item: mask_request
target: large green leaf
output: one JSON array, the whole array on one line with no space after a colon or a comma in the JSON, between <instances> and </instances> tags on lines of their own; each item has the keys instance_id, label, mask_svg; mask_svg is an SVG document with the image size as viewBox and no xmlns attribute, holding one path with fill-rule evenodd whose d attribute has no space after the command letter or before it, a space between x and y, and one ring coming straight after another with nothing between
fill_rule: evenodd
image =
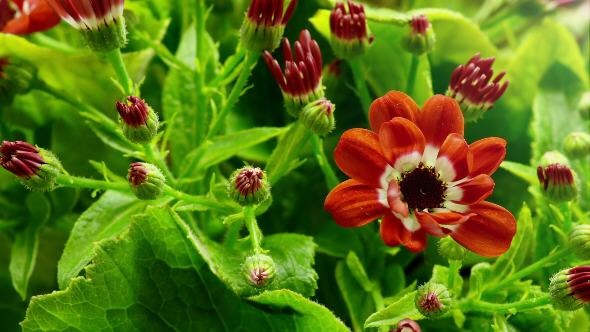
<instances>
[{"instance_id":1,"label":"large green leaf","mask_svg":"<svg viewBox=\"0 0 590 332\"><path fill-rule=\"evenodd\" d=\"M58 282L61 290L67 287L71 279L76 277L90 261L93 257L95 245L100 241L113 238L121 234L129 225L133 215L141 212L146 206L145 202L139 201L133 196L116 192L108 191L79 217L66 244L64 251L58 265Z\"/></svg>"},{"instance_id":2,"label":"large green leaf","mask_svg":"<svg viewBox=\"0 0 590 332\"><path fill-rule=\"evenodd\" d=\"M22 325L24 331L70 330L96 330L189 331L229 331L244 330L267 331L282 331L309 330L312 326L315 331L347 331L346 327L327 309L287 290L271 291L252 298L256 304L238 297L211 273L206 264L168 213L152 213L153 209L145 217L137 219L125 234L116 239L106 241L97 246L92 264L87 267L85 277L75 277L66 290L32 298L26 318Z\"/></svg>"},{"instance_id":3,"label":"large green leaf","mask_svg":"<svg viewBox=\"0 0 590 332\"><path fill-rule=\"evenodd\" d=\"M338 287L346 305L352 324L354 331L363 331L363 326L364 322L375 310L373 299L370 294L366 292L355 278L347 265L344 261L340 261L336 266L335 275Z\"/></svg>"}]
</instances>

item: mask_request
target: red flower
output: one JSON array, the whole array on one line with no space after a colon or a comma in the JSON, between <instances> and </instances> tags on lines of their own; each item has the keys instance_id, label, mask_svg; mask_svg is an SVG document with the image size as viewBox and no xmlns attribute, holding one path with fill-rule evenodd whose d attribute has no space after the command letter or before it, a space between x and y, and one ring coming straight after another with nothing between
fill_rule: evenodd
<instances>
[{"instance_id":1,"label":"red flower","mask_svg":"<svg viewBox=\"0 0 590 332\"><path fill-rule=\"evenodd\" d=\"M486 138L468 145L463 137L464 123L460 108L452 98L439 95L431 97L420 110L413 100L403 93L394 91L372 102L369 117L372 130L356 128L346 131L341 138L334 153L336 163L343 172L352 178L340 184L330 192L325 201L325 208L339 225L346 227L360 227L382 216L380 230L383 241L390 246L402 245L415 253L425 249L428 234L440 237L449 235L461 245L482 256L499 256L509 248L516 229L515 219L509 211L498 205L485 201L493 191L494 183L490 175L497 169L504 158L506 142L500 138Z\"/></svg>"},{"instance_id":2,"label":"red flower","mask_svg":"<svg viewBox=\"0 0 590 332\"><path fill-rule=\"evenodd\" d=\"M47 0L56 12L68 23L77 29L97 30L103 26L107 26L114 22L121 19L123 15L124 5L124 0L78 0L74 1L68 0Z\"/></svg>"},{"instance_id":3,"label":"red flower","mask_svg":"<svg viewBox=\"0 0 590 332\"><path fill-rule=\"evenodd\" d=\"M41 31L49 29L61 22L59 17L44 0L0 0L0 31L5 33L23 35Z\"/></svg>"}]
</instances>

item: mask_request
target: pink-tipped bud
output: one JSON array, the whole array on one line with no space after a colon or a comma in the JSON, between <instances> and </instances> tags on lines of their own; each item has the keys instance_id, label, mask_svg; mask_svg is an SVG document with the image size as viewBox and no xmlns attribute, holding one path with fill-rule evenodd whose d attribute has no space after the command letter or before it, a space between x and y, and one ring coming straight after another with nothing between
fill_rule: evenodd
<instances>
[{"instance_id":1,"label":"pink-tipped bud","mask_svg":"<svg viewBox=\"0 0 590 332\"><path fill-rule=\"evenodd\" d=\"M292 16L297 4L297 0L291 0L285 9L285 0L253 0L250 5L247 12L240 31L242 43L245 47L254 52L271 51L275 50L279 45L286 25Z\"/></svg>"},{"instance_id":2,"label":"pink-tipped bud","mask_svg":"<svg viewBox=\"0 0 590 332\"><path fill-rule=\"evenodd\" d=\"M391 332L420 332L422 331L418 323L410 319L402 319L397 325L397 329L395 330L391 330Z\"/></svg>"},{"instance_id":3,"label":"pink-tipped bud","mask_svg":"<svg viewBox=\"0 0 590 332\"><path fill-rule=\"evenodd\" d=\"M588 305L590 302L590 266L580 266L563 270L559 272L552 277L550 282L549 291L554 307L559 310L572 311Z\"/></svg>"},{"instance_id":4,"label":"pink-tipped bud","mask_svg":"<svg viewBox=\"0 0 590 332\"><path fill-rule=\"evenodd\" d=\"M228 188L228 195L237 202L243 205L252 205L261 203L270 197L270 186L267 179L266 173L258 167L246 166L235 171L230 177Z\"/></svg>"},{"instance_id":5,"label":"pink-tipped bud","mask_svg":"<svg viewBox=\"0 0 590 332\"><path fill-rule=\"evenodd\" d=\"M126 42L126 31L123 14L124 8L124 0L78 0L74 1L54 0L46 0L60 17L75 28L82 32L89 47L95 51L104 52L123 47Z\"/></svg>"},{"instance_id":6,"label":"pink-tipped bud","mask_svg":"<svg viewBox=\"0 0 590 332\"><path fill-rule=\"evenodd\" d=\"M305 106L300 115L300 119L306 127L317 135L324 136L332 132L335 127L335 121L334 112L336 107L333 103L325 98L321 98Z\"/></svg>"},{"instance_id":7,"label":"pink-tipped bud","mask_svg":"<svg viewBox=\"0 0 590 332\"><path fill-rule=\"evenodd\" d=\"M15 96L25 94L31 90L36 80L37 69L33 65L25 61L15 58L0 58L0 105L7 105L11 104Z\"/></svg>"},{"instance_id":8,"label":"pink-tipped bud","mask_svg":"<svg viewBox=\"0 0 590 332\"><path fill-rule=\"evenodd\" d=\"M50 152L32 145L26 142L20 141L9 142L4 140L0 146L0 166L17 176L22 183L31 190L44 191L52 190L55 186L57 176L63 171L63 167L57 158Z\"/></svg>"},{"instance_id":9,"label":"pink-tipped bud","mask_svg":"<svg viewBox=\"0 0 590 332\"><path fill-rule=\"evenodd\" d=\"M419 55L430 52L435 46L436 38L430 22L428 20L426 16L422 15L418 15L413 17L408 23L409 30L402 39L402 45L407 51L416 55Z\"/></svg>"},{"instance_id":10,"label":"pink-tipped bud","mask_svg":"<svg viewBox=\"0 0 590 332\"><path fill-rule=\"evenodd\" d=\"M427 317L432 318L439 317L449 311L452 299L447 287L439 283L429 282L418 288L415 300L416 307L421 314Z\"/></svg>"},{"instance_id":11,"label":"pink-tipped bud","mask_svg":"<svg viewBox=\"0 0 590 332\"><path fill-rule=\"evenodd\" d=\"M550 156L558 154L554 152L548 152L542 159L541 164L537 169L537 175L545 196L554 201L559 202L563 202L572 200L576 198L578 193L575 181L574 171L569 166L566 162L552 162Z\"/></svg>"},{"instance_id":12,"label":"pink-tipped bud","mask_svg":"<svg viewBox=\"0 0 590 332\"><path fill-rule=\"evenodd\" d=\"M131 164L128 173L128 179L131 190L132 190L138 199L145 200L153 200L158 198L164 190L165 178L159 169L154 165L146 163L137 162Z\"/></svg>"},{"instance_id":13,"label":"pink-tipped bud","mask_svg":"<svg viewBox=\"0 0 590 332\"><path fill-rule=\"evenodd\" d=\"M465 121L476 121L482 117L495 103L504 93L508 87L509 83L507 80L502 81L505 75L505 71L500 73L494 77L494 72L491 68L496 58L481 58L479 53L472 57L466 64L458 66L452 73L447 92L447 95L455 99L460 105L464 115Z\"/></svg>"},{"instance_id":14,"label":"pink-tipped bud","mask_svg":"<svg viewBox=\"0 0 590 332\"><path fill-rule=\"evenodd\" d=\"M275 264L273 260L270 256L263 254L257 254L247 257L242 267L244 275L249 284L255 287L260 288L264 287L270 284L274 279L276 273L276 269Z\"/></svg>"},{"instance_id":15,"label":"pink-tipped bud","mask_svg":"<svg viewBox=\"0 0 590 332\"><path fill-rule=\"evenodd\" d=\"M316 41L311 38L311 34L307 29L300 32L299 40L294 43L294 50L286 37L283 41L283 53L285 62L284 73L277 60L267 51L264 52L263 57L268 67L280 88L284 98L285 105L290 114L298 116L304 106L324 96L322 81L322 56L319 46Z\"/></svg>"},{"instance_id":16,"label":"pink-tipped bud","mask_svg":"<svg viewBox=\"0 0 590 332\"><path fill-rule=\"evenodd\" d=\"M348 0L346 4L342 3L337 3L331 13L330 20L330 24L332 47L336 56L342 59L351 59L363 54L373 41L374 37L369 30L365 14L364 5Z\"/></svg>"},{"instance_id":17,"label":"pink-tipped bud","mask_svg":"<svg viewBox=\"0 0 590 332\"><path fill-rule=\"evenodd\" d=\"M126 102L117 101L116 107L122 121L122 129L126 137L133 142L144 144L149 143L158 132L159 122L157 115L149 105L143 100L135 96L128 96Z\"/></svg>"}]
</instances>

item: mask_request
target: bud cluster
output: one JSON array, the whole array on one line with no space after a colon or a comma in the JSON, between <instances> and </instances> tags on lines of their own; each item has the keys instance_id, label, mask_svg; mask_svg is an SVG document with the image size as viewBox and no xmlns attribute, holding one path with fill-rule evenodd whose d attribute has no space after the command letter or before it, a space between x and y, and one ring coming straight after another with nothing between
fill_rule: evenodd
<instances>
[{"instance_id":1,"label":"bud cluster","mask_svg":"<svg viewBox=\"0 0 590 332\"><path fill-rule=\"evenodd\" d=\"M351 59L363 54L373 41L374 37L370 32L367 23L364 8L362 4L358 4L350 0L348 0L346 4L337 2L330 16L331 44L334 52L336 56L342 59Z\"/></svg>"}]
</instances>

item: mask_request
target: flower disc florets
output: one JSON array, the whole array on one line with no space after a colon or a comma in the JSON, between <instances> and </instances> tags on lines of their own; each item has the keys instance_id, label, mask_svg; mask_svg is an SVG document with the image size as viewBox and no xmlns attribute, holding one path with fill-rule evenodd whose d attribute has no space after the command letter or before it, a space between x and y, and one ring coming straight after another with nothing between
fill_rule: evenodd
<instances>
[{"instance_id":1,"label":"flower disc florets","mask_svg":"<svg viewBox=\"0 0 590 332\"><path fill-rule=\"evenodd\" d=\"M273 51L279 46L286 25L292 16L297 4L297 0L290 0L289 5L284 10L285 0L253 0L249 7L243 22L240 32L242 43L245 47L254 52Z\"/></svg>"},{"instance_id":2,"label":"flower disc florets","mask_svg":"<svg viewBox=\"0 0 590 332\"><path fill-rule=\"evenodd\" d=\"M331 40L331 44L334 52L337 57L343 59L351 59L363 54L373 41L374 37L369 30L365 14L364 5L348 0L346 4L341 2L337 3L331 13L330 20Z\"/></svg>"}]
</instances>

